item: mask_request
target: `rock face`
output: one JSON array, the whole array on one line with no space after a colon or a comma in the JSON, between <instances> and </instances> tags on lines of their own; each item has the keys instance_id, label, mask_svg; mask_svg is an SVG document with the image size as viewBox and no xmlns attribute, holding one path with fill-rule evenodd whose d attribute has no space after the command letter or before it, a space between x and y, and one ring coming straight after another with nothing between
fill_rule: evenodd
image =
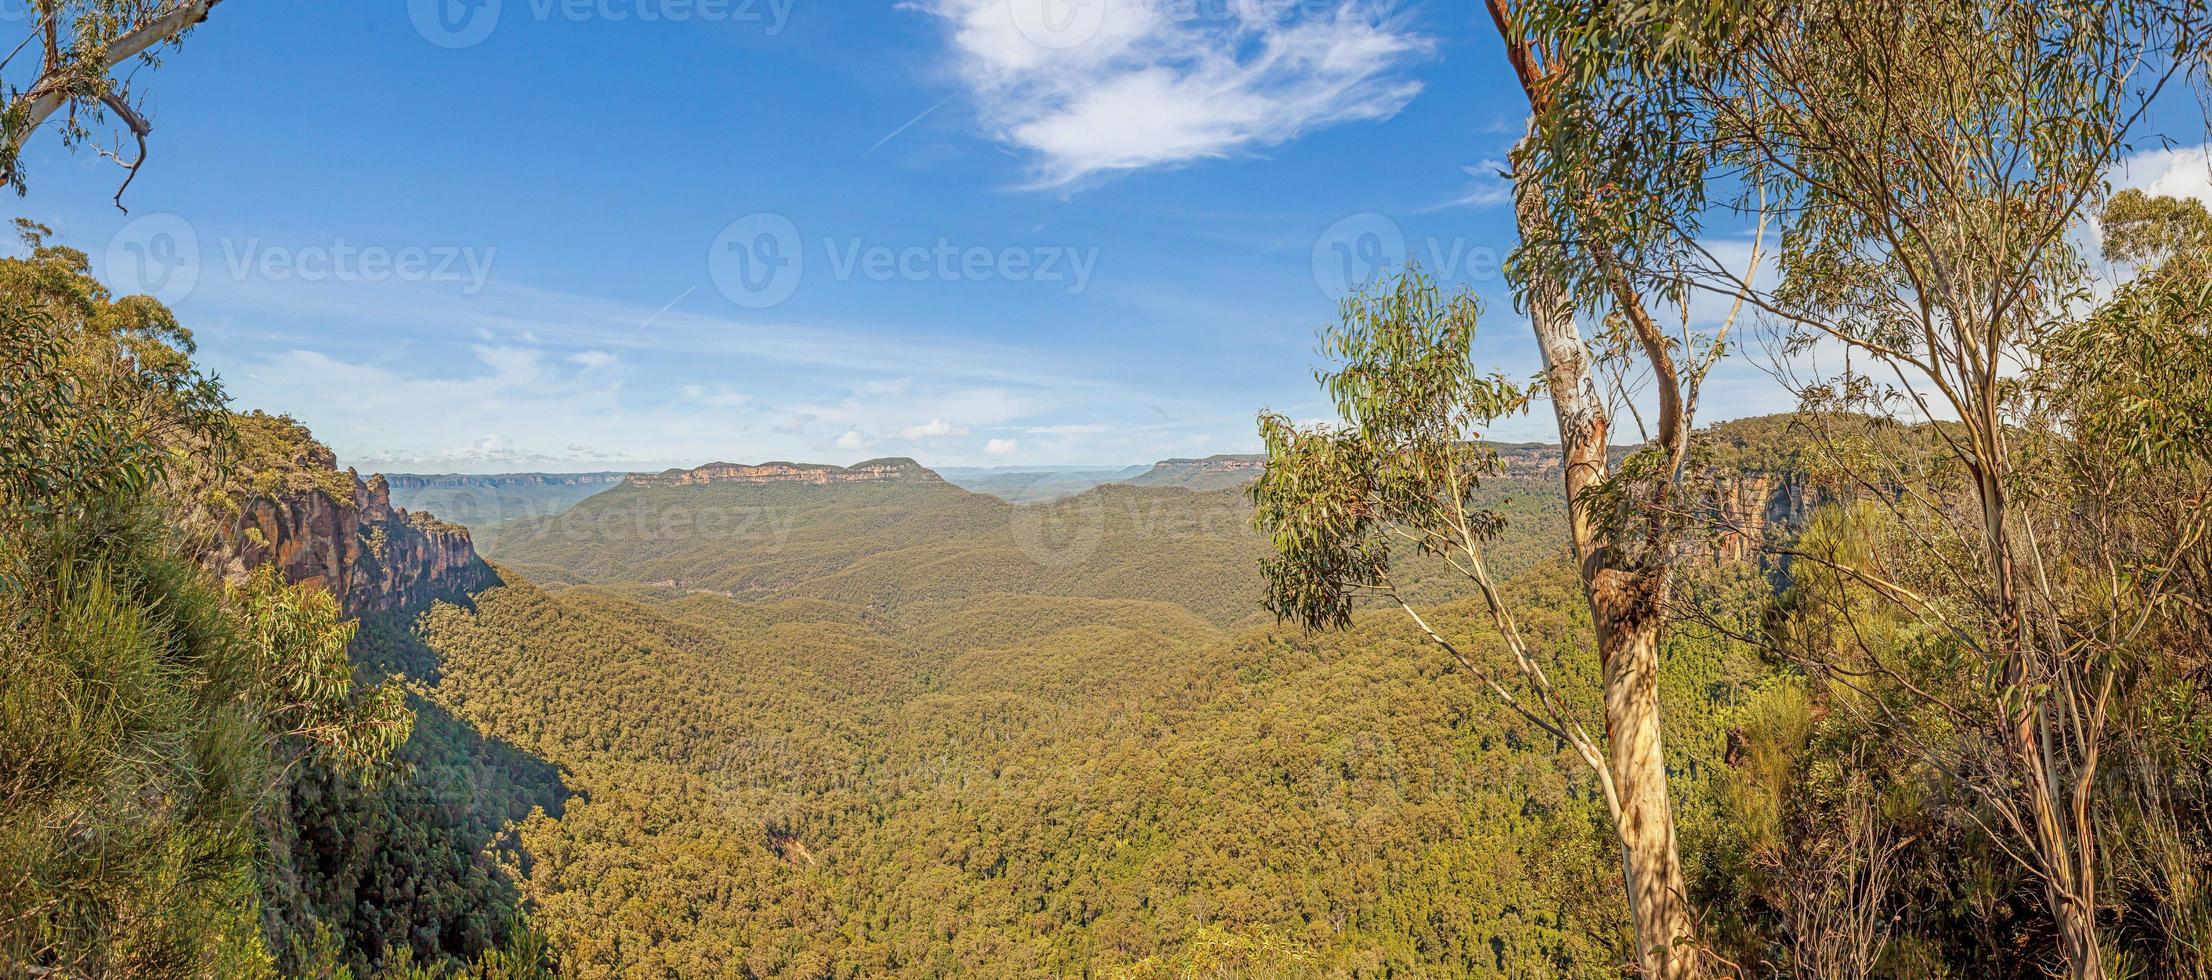
<instances>
[{"instance_id":1,"label":"rock face","mask_svg":"<svg viewBox=\"0 0 2212 980\"><path fill-rule=\"evenodd\" d=\"M688 470L674 469L657 474L632 474L626 478L629 485L645 487L669 487L735 483L742 484L795 483L817 485L894 481L943 483L936 473L907 458L887 458L867 461L846 468L832 465L771 462L755 465L714 463Z\"/></svg>"},{"instance_id":2,"label":"rock face","mask_svg":"<svg viewBox=\"0 0 2212 980\"><path fill-rule=\"evenodd\" d=\"M1815 507L1828 503L1827 494L1815 491L1804 471L1719 471L1706 478L1706 509L1718 531L1711 548L1714 561L1745 561L1762 559L1762 547L1784 543L1801 531Z\"/></svg>"},{"instance_id":3,"label":"rock face","mask_svg":"<svg viewBox=\"0 0 2212 980\"><path fill-rule=\"evenodd\" d=\"M1238 487L1258 478L1265 467L1265 456L1221 454L1201 459L1180 458L1164 460L1154 464L1150 471L1125 481L1128 485L1148 487L1182 487L1197 491L1217 490Z\"/></svg>"},{"instance_id":4,"label":"rock face","mask_svg":"<svg viewBox=\"0 0 2212 980\"><path fill-rule=\"evenodd\" d=\"M1557 476L1562 469L1561 450L1558 445L1543 443L1518 443L1490 442L1489 447L1496 453L1504 476L1517 478L1528 477Z\"/></svg>"},{"instance_id":5,"label":"rock face","mask_svg":"<svg viewBox=\"0 0 2212 980\"><path fill-rule=\"evenodd\" d=\"M1184 471L1258 474L1264 467L1266 457L1255 454L1219 454L1201 459L1176 458L1157 462L1152 469L1154 473Z\"/></svg>"},{"instance_id":6,"label":"rock face","mask_svg":"<svg viewBox=\"0 0 2212 980\"><path fill-rule=\"evenodd\" d=\"M490 583L495 573L476 555L468 529L391 506L387 482L380 476L365 482L349 468L354 493L340 501L321 489L292 489L252 498L244 505L223 557L226 573L235 578L268 564L276 565L288 581L320 586L338 598L347 616L397 609L454 591L474 589Z\"/></svg>"}]
</instances>

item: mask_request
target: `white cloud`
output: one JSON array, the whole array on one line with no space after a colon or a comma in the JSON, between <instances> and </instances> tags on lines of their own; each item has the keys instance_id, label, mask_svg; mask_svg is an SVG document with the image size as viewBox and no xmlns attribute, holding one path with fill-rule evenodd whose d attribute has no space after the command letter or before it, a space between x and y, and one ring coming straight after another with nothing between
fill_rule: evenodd
<instances>
[{"instance_id":1,"label":"white cloud","mask_svg":"<svg viewBox=\"0 0 2212 980\"><path fill-rule=\"evenodd\" d=\"M1103 173L1173 165L1279 145L1313 129L1348 121L1386 119L1398 113L1421 89L1402 69L1434 47L1397 18L1372 14L1360 0L1347 0L1324 12L1308 13L1316 4L1250 3L1163 4L1155 0L914 0L915 5L951 23L956 70L973 94L984 122L995 137L1034 155L1042 185L1062 185Z\"/></svg>"},{"instance_id":2,"label":"white cloud","mask_svg":"<svg viewBox=\"0 0 2212 980\"><path fill-rule=\"evenodd\" d=\"M2122 163L2113 179L2119 187L2139 188L2150 194L2196 199L2212 207L2212 144L2193 147L2154 150L2135 155Z\"/></svg>"},{"instance_id":3,"label":"white cloud","mask_svg":"<svg viewBox=\"0 0 2212 980\"><path fill-rule=\"evenodd\" d=\"M618 359L614 354L601 350L588 350L568 356L568 360L588 370L595 370L609 367L617 363Z\"/></svg>"},{"instance_id":4,"label":"white cloud","mask_svg":"<svg viewBox=\"0 0 2212 980\"><path fill-rule=\"evenodd\" d=\"M1018 448L1018 441L1010 438L994 438L989 440L986 446L986 451L993 456L1005 456L1014 453Z\"/></svg>"},{"instance_id":5,"label":"white cloud","mask_svg":"<svg viewBox=\"0 0 2212 980\"><path fill-rule=\"evenodd\" d=\"M864 448L867 444L861 433L857 430L848 430L837 438L835 444L837 448L844 450L854 450Z\"/></svg>"},{"instance_id":6,"label":"white cloud","mask_svg":"<svg viewBox=\"0 0 2212 980\"><path fill-rule=\"evenodd\" d=\"M925 424L908 426L903 431L903 436L909 440L922 440L940 438L966 436L969 431L966 427L947 422L942 419L933 419Z\"/></svg>"},{"instance_id":7,"label":"white cloud","mask_svg":"<svg viewBox=\"0 0 2212 980\"><path fill-rule=\"evenodd\" d=\"M1252 442L1248 397L1230 387L1153 391L1155 365L1144 355L1074 357L1040 340L994 341L901 324L730 316L703 302L699 311L630 305L602 298L494 282L479 296L451 296L421 284L308 283L217 278L204 282L188 303L206 367L221 374L240 406L292 411L349 464L392 472L659 469L723 459L833 461L824 456L875 452L917 422L1020 438L1019 458L1088 464L1143 462L1181 452L1171 441L1192 430L1212 431L1221 446ZM987 453L986 440L945 433L907 450L932 465L980 465L1007 460ZM600 350L617 358L608 370L583 370L570 356ZM330 329L268 334L247 324L315 323ZM859 450L834 445L848 430L863 434Z\"/></svg>"},{"instance_id":8,"label":"white cloud","mask_svg":"<svg viewBox=\"0 0 2212 980\"><path fill-rule=\"evenodd\" d=\"M1513 188L1511 182L1501 175L1507 168L1507 164L1500 160L1484 159L1475 165L1462 168L1469 178L1469 184L1455 197L1434 210L1461 207L1489 207L1509 203L1512 199Z\"/></svg>"},{"instance_id":9,"label":"white cloud","mask_svg":"<svg viewBox=\"0 0 2212 980\"><path fill-rule=\"evenodd\" d=\"M627 454L592 450L570 439L565 450L548 451L533 447L558 445L545 430L547 420L585 418L601 423L588 434L595 443L618 444L623 427L616 386L565 381L548 373L537 350L479 345L471 347L479 365L456 376L431 378L400 373L384 365L344 361L316 351L294 350L277 353L245 375L262 394L241 406L295 410L350 463L381 470L442 472L540 468L608 468ZM441 446L428 440L457 433L480 433L461 444ZM324 411L330 390L346 392L341 412ZM395 431L416 443L402 449L390 441ZM579 426L567 424L565 435L576 436Z\"/></svg>"}]
</instances>

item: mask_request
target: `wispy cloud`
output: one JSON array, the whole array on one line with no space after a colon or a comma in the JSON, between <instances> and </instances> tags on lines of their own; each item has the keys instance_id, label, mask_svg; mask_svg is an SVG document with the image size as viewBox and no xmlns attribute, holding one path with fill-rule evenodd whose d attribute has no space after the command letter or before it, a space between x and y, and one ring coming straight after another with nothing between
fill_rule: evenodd
<instances>
[{"instance_id":1,"label":"wispy cloud","mask_svg":"<svg viewBox=\"0 0 2212 980\"><path fill-rule=\"evenodd\" d=\"M1122 463L1156 458L1187 430L1219 429L1227 439L1249 431L1249 415L1220 416L1236 399L1229 391L1153 391L1154 364L1148 357L1092 351L1076 358L1047 340L963 336L910 323L721 310L704 300L664 308L495 280L473 296L413 283L313 283L220 277L204 281L181 309L202 333L204 362L222 375L240 406L292 411L349 464L397 472L653 469L725 459L849 462L871 455L916 455L933 464L1063 461ZM1166 425L1147 424L1160 404L1171 407Z\"/></svg>"},{"instance_id":2,"label":"wispy cloud","mask_svg":"<svg viewBox=\"0 0 2212 980\"><path fill-rule=\"evenodd\" d=\"M1064 186L1096 175L1180 164L1276 146L1314 129L1349 121L1386 119L1398 113L1422 88L1404 69L1434 48L1399 16L1355 0L1315 13L1313 4L1248 3L1184 4L1142 0L914 0L913 4L950 25L956 72L974 96L981 118L994 137L1032 155L1040 186Z\"/></svg>"},{"instance_id":3,"label":"wispy cloud","mask_svg":"<svg viewBox=\"0 0 2212 980\"><path fill-rule=\"evenodd\" d=\"M1508 203L1512 200L1513 187L1510 181L1503 175L1507 168L1505 161L1485 159L1475 165L1461 168L1469 179L1467 185L1453 198L1429 210L1433 211L1464 207L1491 207Z\"/></svg>"}]
</instances>

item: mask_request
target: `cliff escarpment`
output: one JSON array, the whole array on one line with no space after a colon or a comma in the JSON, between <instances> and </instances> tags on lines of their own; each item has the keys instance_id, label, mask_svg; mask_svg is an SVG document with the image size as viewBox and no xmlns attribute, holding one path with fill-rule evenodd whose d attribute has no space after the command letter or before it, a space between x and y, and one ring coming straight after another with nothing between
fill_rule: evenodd
<instances>
[{"instance_id":1,"label":"cliff escarpment","mask_svg":"<svg viewBox=\"0 0 2212 980\"><path fill-rule=\"evenodd\" d=\"M1259 478L1265 467L1266 456L1252 454L1222 454L1200 459L1181 458L1164 460L1154 464L1151 470L1121 482L1138 487L1181 487L1200 492L1236 488Z\"/></svg>"},{"instance_id":2,"label":"cliff escarpment","mask_svg":"<svg viewBox=\"0 0 2212 980\"><path fill-rule=\"evenodd\" d=\"M1704 509L1715 531L1712 547L1715 561L1745 561L1762 559L1765 548L1784 545L1802 529L1815 508L1829 501L1830 494L1815 489L1806 470L1743 470L1709 472Z\"/></svg>"},{"instance_id":3,"label":"cliff escarpment","mask_svg":"<svg viewBox=\"0 0 2212 980\"><path fill-rule=\"evenodd\" d=\"M237 512L220 539L216 563L225 576L239 578L266 565L275 565L287 581L317 585L335 596L348 616L399 609L437 596L490 585L496 576L476 553L468 528L392 506L388 484L381 476L365 480L351 469L338 470L334 454L289 417L253 413L236 418L245 454L240 488L232 494Z\"/></svg>"},{"instance_id":4,"label":"cliff escarpment","mask_svg":"<svg viewBox=\"0 0 2212 980\"><path fill-rule=\"evenodd\" d=\"M777 461L755 465L724 463L713 463L687 470L673 469L657 474L634 474L627 477L628 485L646 487L696 486L718 484L777 484L781 483L819 485L895 481L942 484L942 478L914 460L906 458L886 458L861 462L848 467L820 464L806 464Z\"/></svg>"}]
</instances>

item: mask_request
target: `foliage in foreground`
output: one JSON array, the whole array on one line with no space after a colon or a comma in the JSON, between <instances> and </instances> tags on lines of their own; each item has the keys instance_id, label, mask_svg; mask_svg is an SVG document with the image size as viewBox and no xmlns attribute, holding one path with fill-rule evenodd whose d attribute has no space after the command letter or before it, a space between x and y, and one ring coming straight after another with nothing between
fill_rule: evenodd
<instances>
[{"instance_id":1,"label":"foliage in foreground","mask_svg":"<svg viewBox=\"0 0 2212 980\"><path fill-rule=\"evenodd\" d=\"M277 801L305 773L377 783L414 722L396 686L359 686L348 650L356 632L326 591L284 584L270 568L228 585L203 566L207 531L231 495L237 428L215 383L193 370L191 337L162 306L145 297L113 298L87 275L83 253L45 242L45 229L23 225L29 258L0 260L0 649L0 942L0 974L249 977L310 968L298 952L335 946L319 926L297 935L263 909L282 882L313 875L271 849L298 829ZM537 961L526 943L477 964L504 977Z\"/></svg>"}]
</instances>

